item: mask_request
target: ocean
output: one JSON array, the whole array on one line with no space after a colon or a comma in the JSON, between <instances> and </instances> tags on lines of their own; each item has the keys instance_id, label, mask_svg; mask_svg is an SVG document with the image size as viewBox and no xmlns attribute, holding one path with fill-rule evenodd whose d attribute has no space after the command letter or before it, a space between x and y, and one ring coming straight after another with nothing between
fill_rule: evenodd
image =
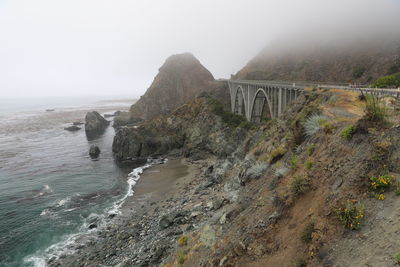
<instances>
[{"instance_id":1,"label":"ocean","mask_svg":"<svg viewBox=\"0 0 400 267\"><path fill-rule=\"evenodd\" d=\"M114 161L112 153L112 141L115 133L113 127L109 127L103 135L93 140L87 140L84 129L74 132L69 132L63 129L75 121L84 121L85 112L96 110L102 114L127 109L134 100L110 100L87 98L50 98L46 99L34 99L0 100L0 266L44 266L47 259L58 256L69 251L72 252L78 240L82 241L86 238L90 238L90 234L110 222L125 198L132 193L132 186L138 178L143 166L120 166ZM91 144L97 144L101 151L99 158L94 160L89 157L88 150ZM46 112L46 109L55 109L51 112Z\"/></svg>"}]
</instances>

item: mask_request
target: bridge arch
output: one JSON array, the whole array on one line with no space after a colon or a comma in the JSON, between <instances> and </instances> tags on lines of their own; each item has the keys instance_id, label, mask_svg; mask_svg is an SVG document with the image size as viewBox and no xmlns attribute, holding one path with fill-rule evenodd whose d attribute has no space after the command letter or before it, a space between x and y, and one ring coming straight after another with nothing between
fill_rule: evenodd
<instances>
[{"instance_id":1,"label":"bridge arch","mask_svg":"<svg viewBox=\"0 0 400 267\"><path fill-rule=\"evenodd\" d=\"M251 102L250 109L250 117L249 117L251 122L260 123L265 112L267 112L267 113L271 119L274 118L273 108L272 104L272 100L270 96L268 94L265 88L258 88ZM265 110L265 107L269 108L267 109L269 110Z\"/></svg>"},{"instance_id":2,"label":"bridge arch","mask_svg":"<svg viewBox=\"0 0 400 267\"><path fill-rule=\"evenodd\" d=\"M238 85L234 91L234 107L233 111L235 114L239 114L245 116L247 115L247 101L245 92L242 86L240 85Z\"/></svg>"}]
</instances>

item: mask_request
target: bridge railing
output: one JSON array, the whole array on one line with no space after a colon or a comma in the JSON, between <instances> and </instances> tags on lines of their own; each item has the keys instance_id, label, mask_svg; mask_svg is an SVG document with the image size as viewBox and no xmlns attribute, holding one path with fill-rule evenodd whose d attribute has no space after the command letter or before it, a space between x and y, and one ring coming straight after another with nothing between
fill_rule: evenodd
<instances>
[{"instance_id":1,"label":"bridge railing","mask_svg":"<svg viewBox=\"0 0 400 267\"><path fill-rule=\"evenodd\" d=\"M389 95L394 96L398 98L400 97L400 88L373 88L361 85L356 85L340 83L336 83L320 82L316 83L301 81L279 81L257 80L228 80L229 82L237 84L245 84L265 86L265 85L272 86L283 86L300 88L302 89L315 87L325 89L340 89L354 91L358 91L367 93L372 94Z\"/></svg>"}]
</instances>

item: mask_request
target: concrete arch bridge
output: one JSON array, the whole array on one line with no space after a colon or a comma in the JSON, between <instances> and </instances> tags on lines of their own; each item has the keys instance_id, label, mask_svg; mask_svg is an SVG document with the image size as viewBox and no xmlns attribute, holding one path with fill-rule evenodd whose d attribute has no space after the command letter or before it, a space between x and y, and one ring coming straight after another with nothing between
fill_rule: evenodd
<instances>
[{"instance_id":1,"label":"concrete arch bridge","mask_svg":"<svg viewBox=\"0 0 400 267\"><path fill-rule=\"evenodd\" d=\"M263 118L269 118L271 119L279 117L289 106L304 90L302 87L296 87L295 84L291 84L276 83L264 81L229 80L228 83L230 91L231 107L233 113L240 114L246 117L248 121L260 123Z\"/></svg>"}]
</instances>

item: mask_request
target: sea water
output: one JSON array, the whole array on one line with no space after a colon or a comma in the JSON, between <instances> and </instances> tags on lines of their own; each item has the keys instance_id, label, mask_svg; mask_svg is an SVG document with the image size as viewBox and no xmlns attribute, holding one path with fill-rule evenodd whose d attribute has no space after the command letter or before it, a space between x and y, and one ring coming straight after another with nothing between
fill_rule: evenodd
<instances>
[{"instance_id":1,"label":"sea water","mask_svg":"<svg viewBox=\"0 0 400 267\"><path fill-rule=\"evenodd\" d=\"M104 134L94 139L87 140L84 129L74 132L70 132L63 129L74 121L83 121L87 111L94 110L104 113L128 108L132 101L95 101L91 99L42 99L0 100L0 266L43 266L49 258L56 257L75 248L74 243L90 237L90 233L112 220L110 214L118 213L118 208L126 197L132 193L131 187L136 182L142 169L139 165L132 173L132 166L119 166L114 160L111 149L113 137L115 133L113 127L108 127ZM99 146L101 153L98 159L94 160L89 157L88 151L91 144ZM51 113L45 109L54 109Z\"/></svg>"}]
</instances>

